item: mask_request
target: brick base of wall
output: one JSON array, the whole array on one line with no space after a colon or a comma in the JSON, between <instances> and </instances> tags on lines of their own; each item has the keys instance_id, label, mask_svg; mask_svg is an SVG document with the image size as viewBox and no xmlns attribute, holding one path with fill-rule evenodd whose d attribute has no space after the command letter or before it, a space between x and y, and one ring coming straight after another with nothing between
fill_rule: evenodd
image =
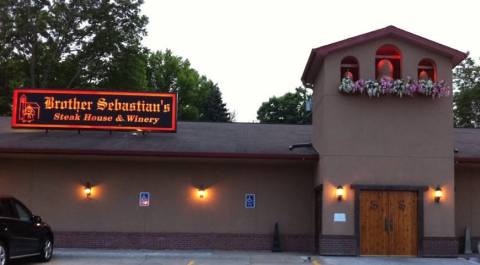
<instances>
[{"instance_id":1,"label":"brick base of wall","mask_svg":"<svg viewBox=\"0 0 480 265\"><path fill-rule=\"evenodd\" d=\"M476 254L479 253L478 248L478 244L480 241L480 237L471 237L471 247L472 252ZM465 250L465 237L458 237L458 242L459 248L458 250L460 254L464 254Z\"/></svg>"},{"instance_id":2,"label":"brick base of wall","mask_svg":"<svg viewBox=\"0 0 480 265\"><path fill-rule=\"evenodd\" d=\"M323 235L320 237L319 248L319 255L342 256L351 256L356 255L356 240L354 236L332 235Z\"/></svg>"},{"instance_id":3,"label":"brick base of wall","mask_svg":"<svg viewBox=\"0 0 480 265\"><path fill-rule=\"evenodd\" d=\"M224 250L271 250L273 242L273 235L259 234L218 234L196 233L131 233L109 232L54 232L56 247L73 248L99 248L122 249L166 249L189 250L207 249ZM314 248L314 237L309 235L282 235L280 241L282 250L287 251L313 252Z\"/></svg>"},{"instance_id":4,"label":"brick base of wall","mask_svg":"<svg viewBox=\"0 0 480 265\"><path fill-rule=\"evenodd\" d=\"M320 237L319 248L319 255L342 256L356 256L356 240L355 236L329 235L323 235ZM423 241L423 257L454 257L458 255L459 245L458 238L454 237L425 237Z\"/></svg>"},{"instance_id":5,"label":"brick base of wall","mask_svg":"<svg viewBox=\"0 0 480 265\"><path fill-rule=\"evenodd\" d=\"M454 237L425 237L423 241L423 257L453 257L458 255L459 245L458 238Z\"/></svg>"}]
</instances>

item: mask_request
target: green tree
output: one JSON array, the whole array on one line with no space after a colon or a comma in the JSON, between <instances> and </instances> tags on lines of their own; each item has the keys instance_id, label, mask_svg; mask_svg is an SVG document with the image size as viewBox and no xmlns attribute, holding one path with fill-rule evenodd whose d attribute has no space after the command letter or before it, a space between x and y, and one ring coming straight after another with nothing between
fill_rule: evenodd
<instances>
[{"instance_id":1,"label":"green tree","mask_svg":"<svg viewBox=\"0 0 480 265\"><path fill-rule=\"evenodd\" d=\"M100 87L118 90L126 90L130 91L135 90L145 90L147 87L147 58L148 56L147 51L137 47L132 47L124 50L123 52L114 54L112 60L109 61L105 72L105 76L99 86Z\"/></svg>"},{"instance_id":2,"label":"green tree","mask_svg":"<svg viewBox=\"0 0 480 265\"><path fill-rule=\"evenodd\" d=\"M459 65L453 70L453 83L455 91L454 96L454 123L455 127L474 128L480 127L480 66L472 58L468 57Z\"/></svg>"},{"instance_id":3,"label":"green tree","mask_svg":"<svg viewBox=\"0 0 480 265\"><path fill-rule=\"evenodd\" d=\"M143 0L38 0L32 1L0 0L0 68L2 89L0 97L7 98L12 82L19 85L33 88L40 87L60 88L81 87L97 87L103 80L112 58L135 47L140 47L140 41L146 33L145 28L148 21L145 16L140 15L140 10ZM9 71L13 68L17 69L14 74ZM4 105L0 109L5 109Z\"/></svg>"},{"instance_id":4,"label":"green tree","mask_svg":"<svg viewBox=\"0 0 480 265\"><path fill-rule=\"evenodd\" d=\"M173 54L168 50L164 52L151 52L141 46L141 40L146 34L145 27L149 20L139 12L144 0L28 0L24 1L12 0L0 0L0 115L9 115L11 111L11 96L13 87L78 88L104 88L120 90L155 91L174 92L178 93L179 103L179 119L184 120L217 121L230 121L232 117L223 102L220 90L216 84L192 68L189 61Z\"/></svg>"},{"instance_id":5,"label":"green tree","mask_svg":"<svg viewBox=\"0 0 480 265\"><path fill-rule=\"evenodd\" d=\"M83 87L94 88L103 84L115 86L123 82L126 88L141 87L145 86L146 81L141 72L146 68L135 68L132 75L122 74L120 67L114 67L111 62L115 60L129 70L133 69L125 57L133 58L134 64L142 61L135 55L143 53L140 49L140 42L146 33L145 27L148 22L147 18L139 13L144 0L28 0L24 1L6 0L0 0L0 59L0 114L10 114L11 91L13 87L20 87L79 88Z\"/></svg>"},{"instance_id":6,"label":"green tree","mask_svg":"<svg viewBox=\"0 0 480 265\"><path fill-rule=\"evenodd\" d=\"M148 66L147 71L148 83L148 87L154 89L155 91L168 92L172 92L177 90L179 75L182 71L183 72L190 67L188 60L184 60L180 57L173 55L172 51L168 49L164 52L162 51L158 51L150 54L148 58Z\"/></svg>"},{"instance_id":7,"label":"green tree","mask_svg":"<svg viewBox=\"0 0 480 265\"><path fill-rule=\"evenodd\" d=\"M202 121L219 121L224 122L231 121L231 115L228 111L222 97L220 90L216 84L205 76L201 76L196 70L192 68L189 61L173 54L170 49L165 51L158 51L150 54L147 61L147 80L149 89L156 91L167 92L174 92L178 93L179 109L178 114L179 120Z\"/></svg>"},{"instance_id":8,"label":"green tree","mask_svg":"<svg viewBox=\"0 0 480 265\"><path fill-rule=\"evenodd\" d=\"M310 111L306 111L307 105L311 100L311 94L303 87L296 88L294 93L289 92L282 96L278 97L272 97L261 105L257 112L257 119L262 123L276 123L299 124L310 124L312 117Z\"/></svg>"},{"instance_id":9,"label":"green tree","mask_svg":"<svg viewBox=\"0 0 480 265\"><path fill-rule=\"evenodd\" d=\"M23 70L24 66L18 59L13 52L14 50L14 44L11 40L14 34L13 25L13 13L9 2L4 0L0 0L0 73L0 115L5 114L10 114L11 110L11 101L12 87L17 79L19 80L20 74Z\"/></svg>"},{"instance_id":10,"label":"green tree","mask_svg":"<svg viewBox=\"0 0 480 265\"><path fill-rule=\"evenodd\" d=\"M203 121L224 122L231 121L233 117L228 111L225 104L222 99L222 95L220 90L217 85L210 80L204 79L201 85L200 94L204 95L203 96L198 104L200 112L199 115L199 120Z\"/></svg>"},{"instance_id":11,"label":"green tree","mask_svg":"<svg viewBox=\"0 0 480 265\"><path fill-rule=\"evenodd\" d=\"M15 58L10 59L0 63L0 115L11 115L11 104L12 102L13 88L18 87L24 86L23 80L26 78L22 70L25 68L25 64L22 61Z\"/></svg>"}]
</instances>

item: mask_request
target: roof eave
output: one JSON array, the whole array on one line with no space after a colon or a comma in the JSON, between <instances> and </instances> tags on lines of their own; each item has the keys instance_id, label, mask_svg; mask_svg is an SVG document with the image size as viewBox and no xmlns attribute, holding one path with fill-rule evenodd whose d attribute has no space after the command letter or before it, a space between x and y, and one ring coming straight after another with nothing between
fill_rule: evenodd
<instances>
[{"instance_id":1,"label":"roof eave","mask_svg":"<svg viewBox=\"0 0 480 265\"><path fill-rule=\"evenodd\" d=\"M456 163L469 164L480 164L480 156L461 157L456 156L455 155L455 159L454 157Z\"/></svg>"},{"instance_id":2,"label":"roof eave","mask_svg":"<svg viewBox=\"0 0 480 265\"><path fill-rule=\"evenodd\" d=\"M313 86L313 85L309 78L310 70L310 69L315 58L315 52L313 48L311 51L302 75L301 80L303 85L308 88L312 88Z\"/></svg>"},{"instance_id":3,"label":"roof eave","mask_svg":"<svg viewBox=\"0 0 480 265\"><path fill-rule=\"evenodd\" d=\"M14 155L17 154L42 155L64 155L87 156L135 157L141 156L142 157L152 157L175 158L216 158L239 159L256 159L279 160L304 160L317 161L319 156L316 154L293 154L271 153L239 153L217 152L182 152L160 151L149 151L141 150L143 151L109 150L74 149L38 149L16 148L15 149L9 148L0 148L0 154Z\"/></svg>"}]
</instances>

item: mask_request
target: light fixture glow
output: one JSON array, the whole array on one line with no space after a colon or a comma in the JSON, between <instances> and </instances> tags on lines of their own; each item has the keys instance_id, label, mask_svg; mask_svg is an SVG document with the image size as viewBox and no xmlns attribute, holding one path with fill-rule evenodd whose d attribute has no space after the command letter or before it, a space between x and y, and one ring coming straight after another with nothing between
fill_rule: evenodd
<instances>
[{"instance_id":1,"label":"light fixture glow","mask_svg":"<svg viewBox=\"0 0 480 265\"><path fill-rule=\"evenodd\" d=\"M341 201L345 195L345 191L343 187L341 186L337 186L336 191L336 196L338 201Z\"/></svg>"},{"instance_id":2,"label":"light fixture glow","mask_svg":"<svg viewBox=\"0 0 480 265\"><path fill-rule=\"evenodd\" d=\"M85 184L84 191L84 192L88 199L91 196L92 192L92 186L90 182L88 182Z\"/></svg>"},{"instance_id":3,"label":"light fixture glow","mask_svg":"<svg viewBox=\"0 0 480 265\"><path fill-rule=\"evenodd\" d=\"M204 199L207 195L206 189L202 186L198 188L197 193L199 198Z\"/></svg>"},{"instance_id":4,"label":"light fixture glow","mask_svg":"<svg viewBox=\"0 0 480 265\"><path fill-rule=\"evenodd\" d=\"M441 198L443 197L443 193L442 189L438 186L437 186L434 192L434 199L436 203L439 203Z\"/></svg>"}]
</instances>

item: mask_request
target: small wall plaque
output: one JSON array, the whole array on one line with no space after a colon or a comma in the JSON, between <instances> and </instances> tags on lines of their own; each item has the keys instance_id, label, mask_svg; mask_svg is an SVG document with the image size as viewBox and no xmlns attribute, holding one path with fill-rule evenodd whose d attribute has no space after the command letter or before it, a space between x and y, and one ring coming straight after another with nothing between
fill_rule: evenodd
<instances>
[{"instance_id":1,"label":"small wall plaque","mask_svg":"<svg viewBox=\"0 0 480 265\"><path fill-rule=\"evenodd\" d=\"M344 213L334 213L334 222L346 222L346 214Z\"/></svg>"}]
</instances>

